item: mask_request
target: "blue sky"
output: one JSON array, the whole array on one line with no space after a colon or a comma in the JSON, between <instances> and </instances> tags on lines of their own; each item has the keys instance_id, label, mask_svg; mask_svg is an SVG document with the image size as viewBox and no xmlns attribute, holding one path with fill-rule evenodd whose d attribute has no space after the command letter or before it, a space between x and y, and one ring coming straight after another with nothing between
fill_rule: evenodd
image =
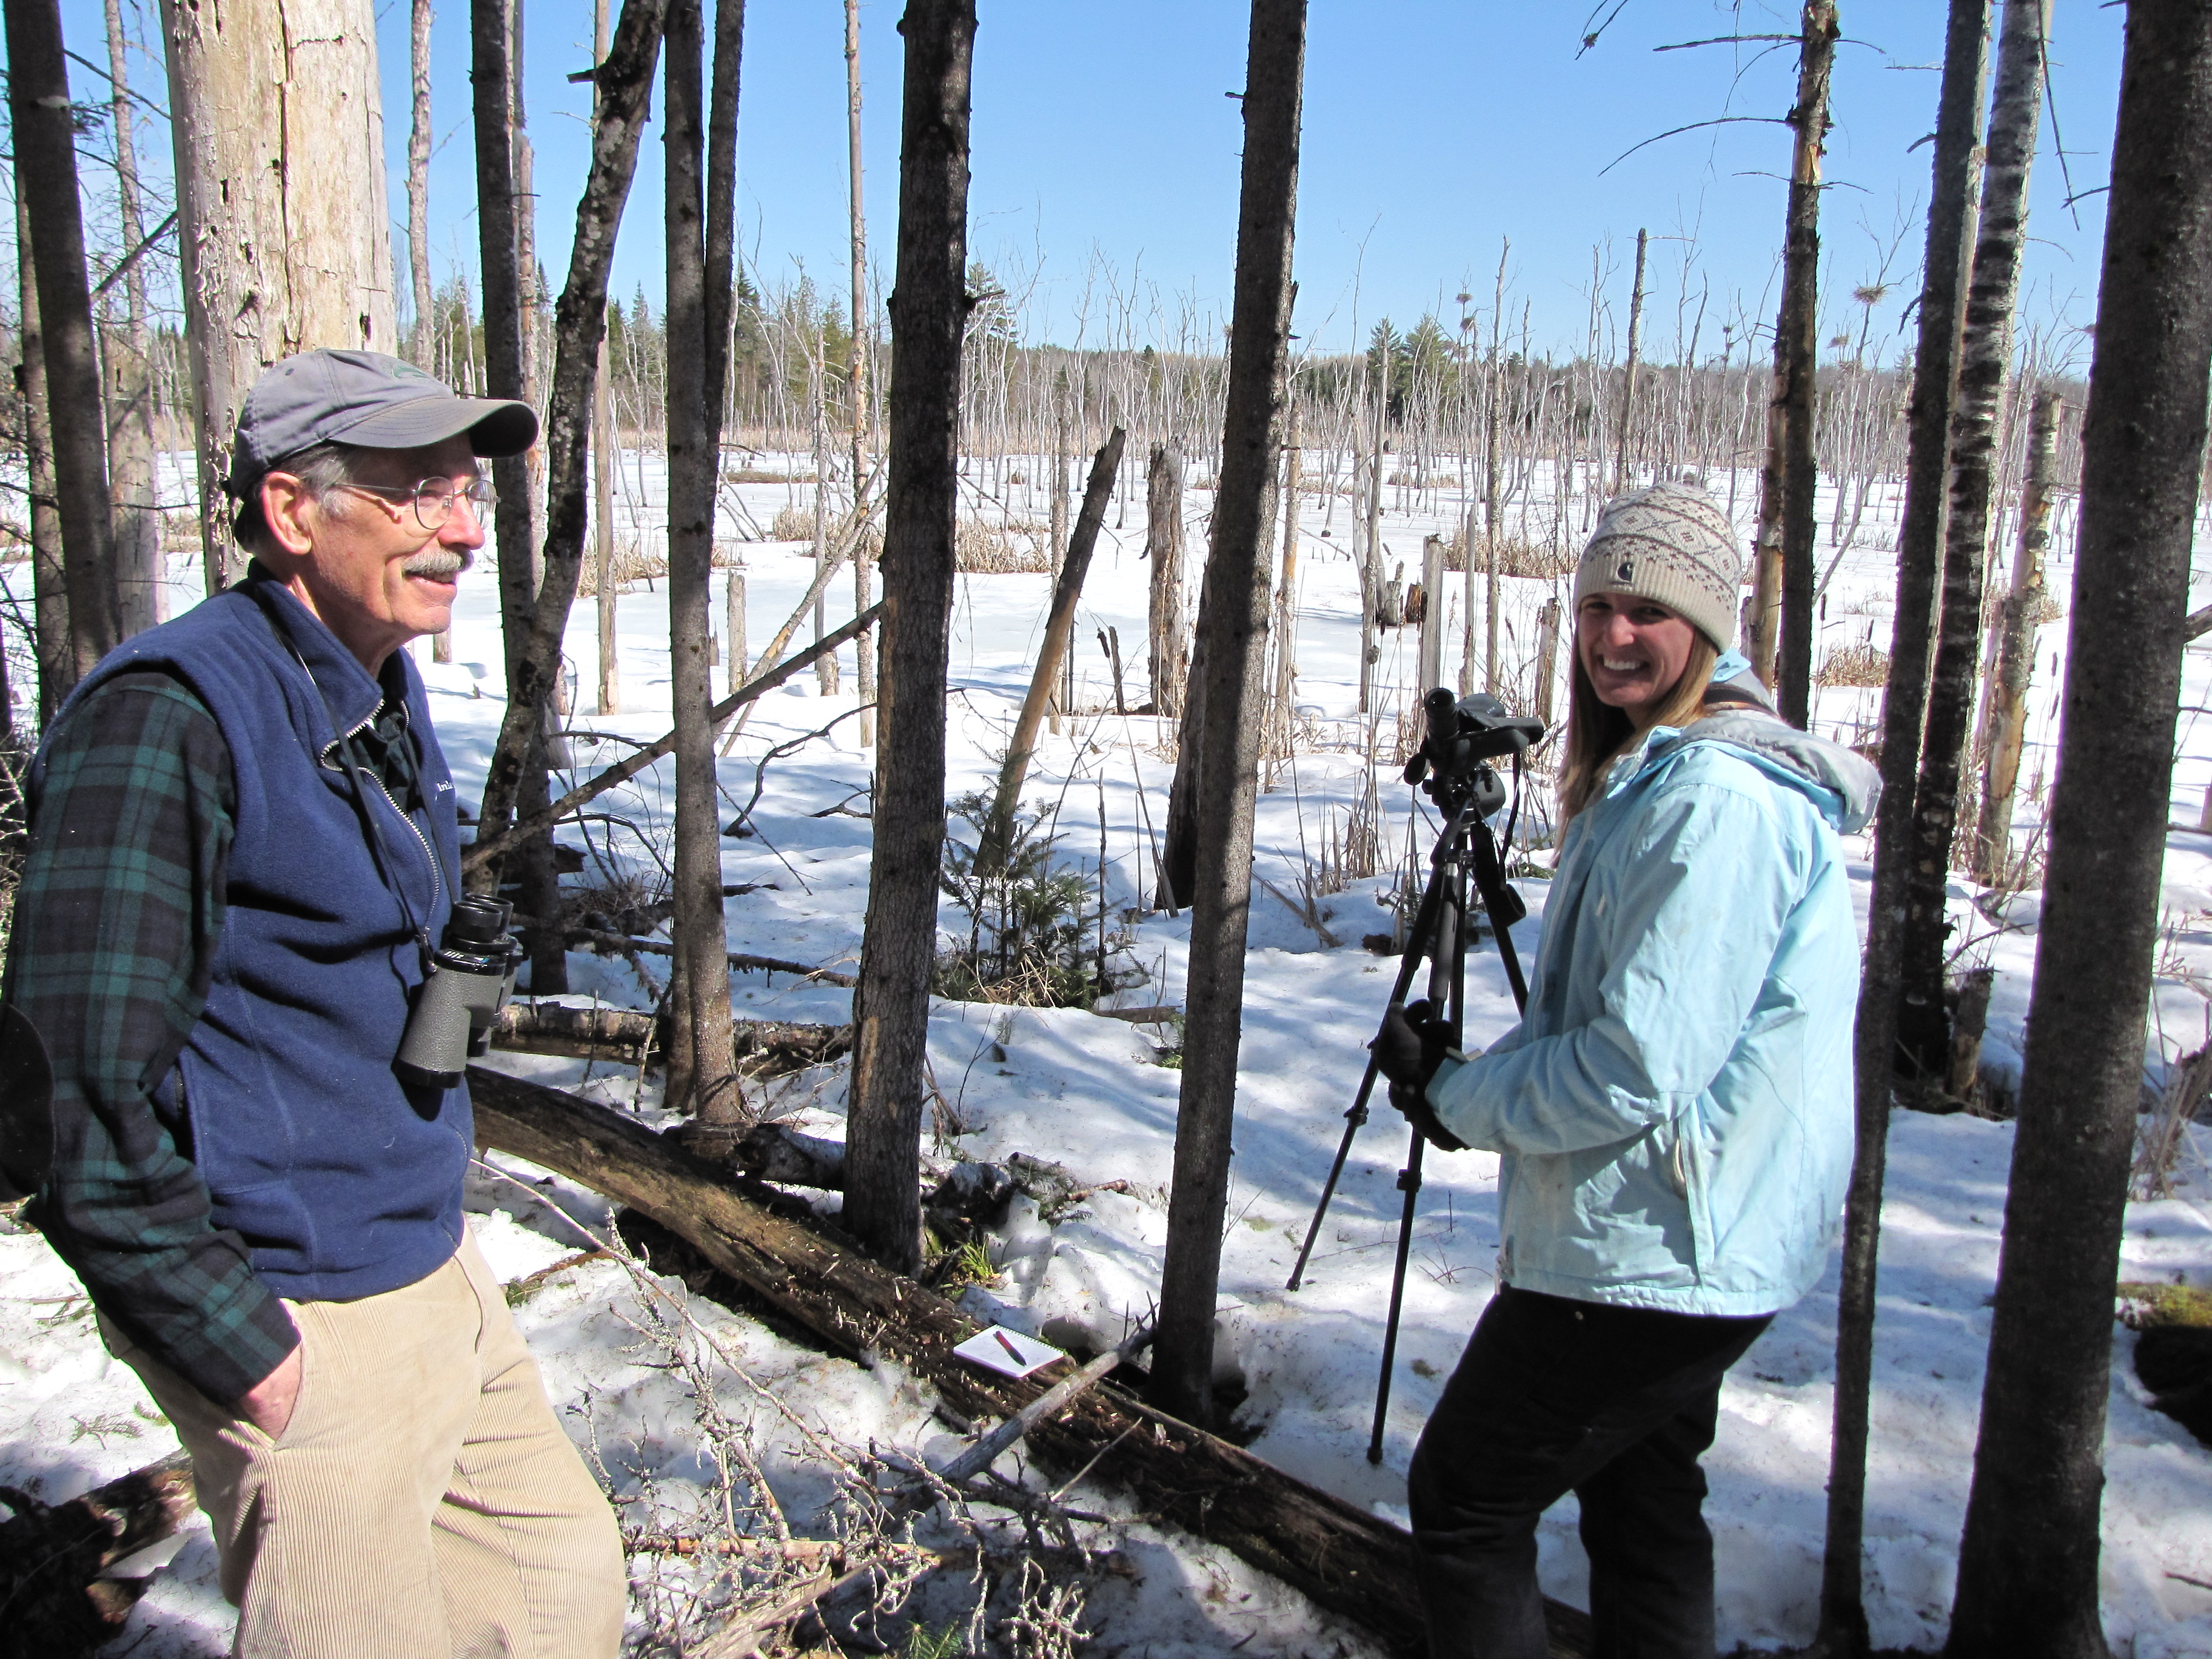
<instances>
[{"instance_id":1,"label":"blue sky","mask_svg":"<svg viewBox=\"0 0 2212 1659\"><path fill-rule=\"evenodd\" d=\"M1747 314L1771 320L1790 134L1771 121L1735 121L1626 150L1668 129L1719 117L1781 117L1794 96L1795 51L1755 44L1656 52L1674 41L1795 29L1796 5L1765 0L1628 0L1593 50L1577 54L1593 0L1313 0L1310 20L1297 256L1299 330L1317 348L1343 347L1385 314L1401 325L1433 309L1452 326L1464 290L1487 321L1502 237L1508 238L1508 331L1527 323L1537 349L1573 349L1587 337L1593 245L1599 246L1608 328L1624 323L1637 228L1654 235L1649 349L1668 357L1707 295L1701 356L1717 347L1721 323ZM1232 0L979 0L970 245L1018 296L1030 337L1066 343L1133 337L1168 344L1219 322L1231 287L1240 118L1246 8ZM1861 317L1847 290L1886 271L1894 288L1872 313L1874 338L1894 349L1918 261L1929 150L1911 148L1933 125L1942 0L1844 0L1822 228L1830 332ZM844 288L846 192L841 0L753 0L748 9L740 138L744 258L767 285L805 266L832 293ZM544 262L558 288L585 164L587 90L563 78L589 63L591 7L576 0L529 0L526 64ZM2124 13L2090 0L2055 0L2052 93L2076 191L2106 182ZM2093 315L2103 198L2092 195L2069 210L2047 112L2034 185L2023 323L2076 327ZM433 269L475 261L465 5L445 0L434 28ZM895 251L899 76L898 0L861 7L871 259L888 288ZM379 13L396 252L404 263L408 6L386 0ZM617 258L616 293L660 286L658 125L649 131ZM72 46L102 60L97 4L65 0Z\"/></svg>"}]
</instances>

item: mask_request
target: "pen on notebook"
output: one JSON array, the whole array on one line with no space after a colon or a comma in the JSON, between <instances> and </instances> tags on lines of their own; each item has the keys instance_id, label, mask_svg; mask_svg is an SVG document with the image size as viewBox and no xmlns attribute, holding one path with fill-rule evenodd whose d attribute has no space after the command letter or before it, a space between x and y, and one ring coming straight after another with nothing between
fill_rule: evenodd
<instances>
[{"instance_id":1,"label":"pen on notebook","mask_svg":"<svg viewBox=\"0 0 2212 1659\"><path fill-rule=\"evenodd\" d=\"M1014 1360L1018 1364L1027 1364L1021 1352L1003 1331L994 1329L993 1333L998 1342Z\"/></svg>"}]
</instances>

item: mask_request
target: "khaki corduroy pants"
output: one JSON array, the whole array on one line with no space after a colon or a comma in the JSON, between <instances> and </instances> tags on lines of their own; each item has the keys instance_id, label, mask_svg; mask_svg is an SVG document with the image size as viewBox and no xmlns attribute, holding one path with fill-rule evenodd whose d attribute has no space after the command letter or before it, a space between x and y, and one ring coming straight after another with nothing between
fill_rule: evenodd
<instances>
[{"instance_id":1,"label":"khaki corduroy pants","mask_svg":"<svg viewBox=\"0 0 2212 1659\"><path fill-rule=\"evenodd\" d=\"M199 1502L214 1526L223 1595L240 1609L235 1659L611 1659L618 1648L627 1601L626 1571L617 1530L607 1503L552 1413L536 1365L514 1328L501 1287L470 1238L454 1257L419 1283L356 1302L287 1304L303 1339L303 1379L292 1419L276 1441L203 1395L101 1322L110 1348L137 1370L191 1454Z\"/></svg>"}]
</instances>

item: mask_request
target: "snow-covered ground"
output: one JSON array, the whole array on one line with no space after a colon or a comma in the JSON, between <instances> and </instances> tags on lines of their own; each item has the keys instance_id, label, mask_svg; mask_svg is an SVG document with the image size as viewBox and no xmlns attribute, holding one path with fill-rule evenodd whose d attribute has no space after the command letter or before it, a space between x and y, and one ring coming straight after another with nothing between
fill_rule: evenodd
<instances>
[{"instance_id":1,"label":"snow-covered ground","mask_svg":"<svg viewBox=\"0 0 2212 1659\"><path fill-rule=\"evenodd\" d=\"M1364 1459L1398 1211L1403 1130L1385 1113L1360 1138L1301 1291L1283 1290L1396 965L1358 944L1388 926L1389 869L1320 897L1334 945L1261 888L1252 908L1233 1181L1222 1269L1220 1367L1240 1379L1253 1450L1303 1478L1402 1522L1406 1460L1492 1286L1497 1159L1479 1152L1429 1158L1382 1467ZM930 1044L951 1156L1001 1162L1018 1152L1063 1164L1082 1186L1118 1181L1049 1224L1024 1199L995 1244L996 1283L966 1292L973 1308L1048 1337L1108 1346L1157 1298L1179 1073L1158 1063L1170 1032L1080 1012L940 1003ZM1899 1113L1891 1134L1869 1497L1866 1595L1877 1644L1933 1649L1943 1638L1973 1448L2012 1130L2005 1122ZM1723 1650L1802 1644L1814 1622L1833 1377L1834 1271L1778 1321L1729 1379L1711 1470ZM830 728L767 766L754 838L724 842L732 949L848 968L859 951L871 842L866 820L833 812L870 775L856 738L850 650L833 697L808 672L762 701L721 775L741 805L769 747ZM173 1443L128 1370L106 1360L67 1273L33 1236L0 1237L0 1480L55 1501L161 1454ZM2106 1631L2135 1659L2212 1654L2212 1453L2145 1403L2126 1330L2115 1333L2102 1557ZM1189 919L1144 909L1172 763L1171 736L1150 717L1079 714L1037 753L1025 798L1059 802L1063 862L1097 871L1146 981L1122 995L1128 1005L1181 1002ZM1365 744L1356 708L1358 605L1346 500L1304 495L1297 643L1302 750L1258 806L1258 872L1291 898L1360 793ZM647 1467L679 1486L698 1456L680 1383L640 1348L636 1287L604 1261L566 1269L524 1300L517 1313L580 1441L594 1435L610 1468ZM1364 1652L1361 1638L1221 1553L1138 1528L1101 1528L1133 1565L1092 1598L1098 1653ZM952 647L950 793L994 777L1043 626L1042 576L962 577ZM693 1305L759 1384L846 1442L884 1441L937 1455L954 1444L927 1392L888 1364L863 1371L698 1302ZM2212 837L2171 836L2165 899L2171 923L2144 1058L2151 1077L2212 1034ZM470 799L503 709L493 580L483 569L465 579L452 665L424 666L444 746ZM1133 706L1143 699L1146 585L1140 489L1103 536L1075 631L1082 707L1113 708L1099 629L1118 629ZM568 644L580 676L574 726L650 739L668 725L665 597L640 586L622 597L622 714L592 713L593 611L580 601ZM2184 1147L2172 1197L2130 1208L2122 1277L2212 1286L2212 1129ZM221 1652L228 1624L204 1527L185 1534L136 1618L146 1655ZM1997 968L1988 1059L2014 1073L2034 952L2033 894L1990 918L1954 888L1965 957ZM1878 492L1828 591L1820 649L1888 639L1896 502ZM480 1239L502 1277L517 1280L580 1248L581 1233L512 1186L485 1181L474 1199ZM672 787L664 771L599 804L636 826L588 825L598 857L649 878L667 852ZM803 546L745 542L753 650L791 613L811 571ZM741 1015L842 1022L848 993L749 974L734 981ZM762 1422L772 1475L799 1523L826 1492L774 1408L747 1395ZM2047 775L2064 621L2040 631L2026 780ZM574 1062L500 1056L514 1071L651 1111L654 1089ZM1570 1499L1544 1522L1541 1573L1552 1595L1580 1602L1585 1576ZM2193 824L2212 772L2212 744L2185 712L2170 820ZM1385 517L1386 546L1417 575L1422 533L1454 528L1456 492ZM1507 582L1508 678L1525 688L1546 582ZM1470 1040L1488 1041L1514 1019L1495 955L1470 962ZM834 1071L785 1085L799 1127L842 1135L842 1074ZM650 997L628 965L574 953L574 993L634 1007ZM1386 859L1434 834L1386 763L1381 785ZM1844 735L1871 725L1878 692L1835 688L1820 695L1815 723ZM807 486L744 485L731 538L809 498ZM1411 708L1411 632L1385 636L1377 708ZM2212 653L2191 649L2183 707L2212 706ZM1525 878L1524 957L1540 935L1546 883ZM2071 512L2061 509L2051 587L2070 586ZM556 1184L558 1200L588 1224L605 1219L591 1196ZM1193 600L1210 495L1193 491ZM612 763L628 746L581 742L579 769ZM2039 791L2015 815L2024 836L2042 817ZM1849 847L1862 908L1869 849ZM851 586L839 580L830 621L851 614ZM194 574L179 562L178 599L190 602Z\"/></svg>"}]
</instances>

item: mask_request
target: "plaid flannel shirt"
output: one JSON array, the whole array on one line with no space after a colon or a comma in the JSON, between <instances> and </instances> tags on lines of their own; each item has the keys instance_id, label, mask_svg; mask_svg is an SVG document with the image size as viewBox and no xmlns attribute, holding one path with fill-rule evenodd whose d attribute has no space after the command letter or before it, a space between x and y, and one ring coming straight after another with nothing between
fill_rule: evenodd
<instances>
[{"instance_id":1,"label":"plaid flannel shirt","mask_svg":"<svg viewBox=\"0 0 2212 1659\"><path fill-rule=\"evenodd\" d=\"M299 1341L289 1311L254 1271L243 1238L213 1224L210 1194L172 1121L153 1100L203 1012L224 916L225 867L235 827L231 756L212 714L181 681L162 672L122 674L90 694L52 736L32 813L32 840L17 902L9 969L9 1000L39 1028L55 1071L53 1164L33 1212L51 1243L74 1268L99 1309L157 1358L216 1402L234 1401L273 1370ZM370 765L404 800L414 785L411 744L403 739L404 710L390 699L363 738Z\"/></svg>"}]
</instances>

